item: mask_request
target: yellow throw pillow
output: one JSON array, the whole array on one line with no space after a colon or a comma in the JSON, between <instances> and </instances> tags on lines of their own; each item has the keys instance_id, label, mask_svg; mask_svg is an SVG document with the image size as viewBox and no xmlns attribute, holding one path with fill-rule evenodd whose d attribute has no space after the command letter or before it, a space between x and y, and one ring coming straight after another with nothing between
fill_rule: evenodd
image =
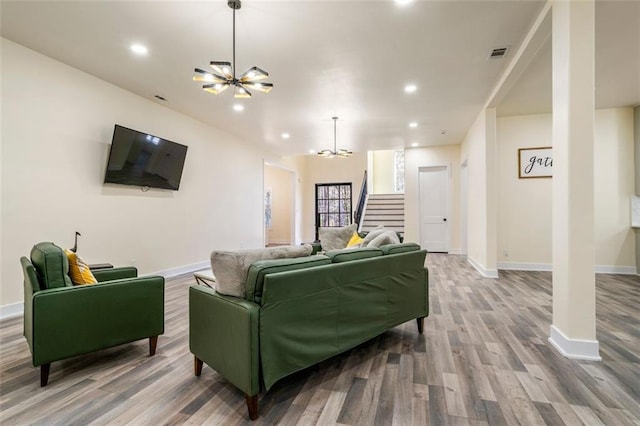
<instances>
[{"instance_id":1,"label":"yellow throw pillow","mask_svg":"<svg viewBox=\"0 0 640 426\"><path fill-rule=\"evenodd\" d=\"M363 238L360 237L357 232L354 232L351 238L347 244L347 248L357 246L362 243L363 239Z\"/></svg>"},{"instance_id":2,"label":"yellow throw pillow","mask_svg":"<svg viewBox=\"0 0 640 426\"><path fill-rule=\"evenodd\" d=\"M70 250L65 249L65 253L67 256L69 263L69 274L72 281L74 285L97 284L97 280L92 273L86 262L75 253Z\"/></svg>"}]
</instances>

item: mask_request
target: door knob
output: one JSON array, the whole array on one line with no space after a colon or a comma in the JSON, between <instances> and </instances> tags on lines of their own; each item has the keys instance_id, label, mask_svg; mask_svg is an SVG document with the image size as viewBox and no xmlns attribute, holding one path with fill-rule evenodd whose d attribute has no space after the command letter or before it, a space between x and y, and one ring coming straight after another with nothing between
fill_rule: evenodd
<instances>
[{"instance_id":1,"label":"door knob","mask_svg":"<svg viewBox=\"0 0 640 426\"><path fill-rule=\"evenodd\" d=\"M448 220L445 218L442 220L445 222Z\"/></svg>"}]
</instances>

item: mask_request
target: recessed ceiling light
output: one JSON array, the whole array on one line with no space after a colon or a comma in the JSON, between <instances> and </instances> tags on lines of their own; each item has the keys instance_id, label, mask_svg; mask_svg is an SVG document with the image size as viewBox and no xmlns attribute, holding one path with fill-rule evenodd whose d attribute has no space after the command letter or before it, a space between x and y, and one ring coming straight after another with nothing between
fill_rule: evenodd
<instances>
[{"instance_id":1,"label":"recessed ceiling light","mask_svg":"<svg viewBox=\"0 0 640 426\"><path fill-rule=\"evenodd\" d=\"M281 137L284 139L288 139L290 138L290 134L288 133L282 133Z\"/></svg>"},{"instance_id":2,"label":"recessed ceiling light","mask_svg":"<svg viewBox=\"0 0 640 426\"><path fill-rule=\"evenodd\" d=\"M244 106L239 104L235 104L233 107L234 110L239 112L244 110Z\"/></svg>"},{"instance_id":3,"label":"recessed ceiling light","mask_svg":"<svg viewBox=\"0 0 640 426\"><path fill-rule=\"evenodd\" d=\"M148 52L148 48L141 44L135 43L130 46L130 50L134 53L138 55L146 55Z\"/></svg>"},{"instance_id":4,"label":"recessed ceiling light","mask_svg":"<svg viewBox=\"0 0 640 426\"><path fill-rule=\"evenodd\" d=\"M309 152L310 154L314 154L317 152L313 149L310 149Z\"/></svg>"},{"instance_id":5,"label":"recessed ceiling light","mask_svg":"<svg viewBox=\"0 0 640 426\"><path fill-rule=\"evenodd\" d=\"M414 0L395 0L395 3L402 6L409 4Z\"/></svg>"},{"instance_id":6,"label":"recessed ceiling light","mask_svg":"<svg viewBox=\"0 0 640 426\"><path fill-rule=\"evenodd\" d=\"M409 122L409 127L412 128L416 128L418 125L418 123L416 122L411 122L410 124Z\"/></svg>"},{"instance_id":7,"label":"recessed ceiling light","mask_svg":"<svg viewBox=\"0 0 640 426\"><path fill-rule=\"evenodd\" d=\"M417 88L418 87L414 84L407 84L404 88L405 93L412 93L416 92Z\"/></svg>"},{"instance_id":8,"label":"recessed ceiling light","mask_svg":"<svg viewBox=\"0 0 640 426\"><path fill-rule=\"evenodd\" d=\"M410 145L413 147L417 147L420 145L416 142L415 142Z\"/></svg>"}]
</instances>

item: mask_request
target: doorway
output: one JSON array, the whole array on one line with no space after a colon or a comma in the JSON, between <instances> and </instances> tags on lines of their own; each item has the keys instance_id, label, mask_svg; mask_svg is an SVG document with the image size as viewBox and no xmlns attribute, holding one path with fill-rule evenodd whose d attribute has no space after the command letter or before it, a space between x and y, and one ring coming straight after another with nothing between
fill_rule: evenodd
<instances>
[{"instance_id":1,"label":"doorway","mask_svg":"<svg viewBox=\"0 0 640 426\"><path fill-rule=\"evenodd\" d=\"M289 245L293 244L294 239L295 213L295 203L294 199L295 189L295 172L265 163L264 168L264 239L266 247L274 246Z\"/></svg>"},{"instance_id":2,"label":"doorway","mask_svg":"<svg viewBox=\"0 0 640 426\"><path fill-rule=\"evenodd\" d=\"M468 183L469 185L468 176L467 160L465 160L461 166L460 202L460 219L461 223L460 228L461 254L466 256L468 253L467 245L468 237Z\"/></svg>"},{"instance_id":3,"label":"doorway","mask_svg":"<svg viewBox=\"0 0 640 426\"><path fill-rule=\"evenodd\" d=\"M450 229L449 212L449 203L450 197L449 190L450 186L449 181L449 166L443 166L423 167L419 168L419 179L420 239L420 243L423 248L433 252L449 252Z\"/></svg>"}]
</instances>

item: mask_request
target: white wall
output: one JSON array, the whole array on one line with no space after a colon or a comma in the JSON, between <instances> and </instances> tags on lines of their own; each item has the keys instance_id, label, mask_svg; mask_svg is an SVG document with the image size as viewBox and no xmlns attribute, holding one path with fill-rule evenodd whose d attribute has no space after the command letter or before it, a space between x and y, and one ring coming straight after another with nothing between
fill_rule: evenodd
<instances>
[{"instance_id":1,"label":"white wall","mask_svg":"<svg viewBox=\"0 0 640 426\"><path fill-rule=\"evenodd\" d=\"M304 157L302 181L303 197L303 220L302 239L306 242L315 240L315 184L320 183L333 183L352 182L352 201L354 211L356 206L364 173L367 166L367 153L355 153L350 158L335 158L329 159L309 155Z\"/></svg>"},{"instance_id":2,"label":"white wall","mask_svg":"<svg viewBox=\"0 0 640 426\"><path fill-rule=\"evenodd\" d=\"M498 118L497 123L499 167L498 257L501 267L511 267L515 264L525 264L534 269L549 269L552 261L551 248L552 235L551 204L551 179L518 179L517 160L517 148L551 146L551 128L552 118L550 114ZM597 268L602 271L628 272L635 269L635 254L634 233L630 226L630 199L634 191L634 173L633 108L628 108L596 110L595 121L594 168L595 258Z\"/></svg>"},{"instance_id":3,"label":"white wall","mask_svg":"<svg viewBox=\"0 0 640 426\"><path fill-rule=\"evenodd\" d=\"M78 253L89 262L110 262L116 265L136 264L142 274L187 267L194 264L207 265L211 249L250 247L260 247L263 242L263 153L237 138L9 41L2 38L2 149L1 260L0 305L17 304L23 297L20 257L29 255L32 246L39 241L52 241L64 247L72 247L74 231L82 232ZM189 146L180 191L154 190L143 192L139 188L102 184L113 128L116 123L163 137Z\"/></svg>"},{"instance_id":4,"label":"white wall","mask_svg":"<svg viewBox=\"0 0 640 426\"><path fill-rule=\"evenodd\" d=\"M448 165L450 172L450 204L449 209L450 237L449 246L452 253L460 253L460 149L460 145L441 146L420 148L405 148L405 242L420 242L419 215L419 167Z\"/></svg>"}]
</instances>

